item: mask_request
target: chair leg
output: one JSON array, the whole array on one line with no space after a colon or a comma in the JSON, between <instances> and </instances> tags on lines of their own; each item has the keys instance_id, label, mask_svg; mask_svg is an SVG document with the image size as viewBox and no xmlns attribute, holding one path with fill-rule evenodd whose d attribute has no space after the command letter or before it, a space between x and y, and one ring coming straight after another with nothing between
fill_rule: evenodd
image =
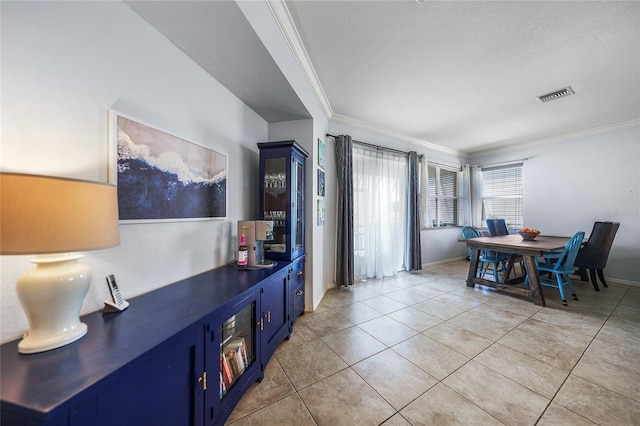
<instances>
[{"instance_id":1,"label":"chair leg","mask_svg":"<svg viewBox=\"0 0 640 426\"><path fill-rule=\"evenodd\" d=\"M579 274L581 281L588 281L587 273L585 268L579 268Z\"/></svg>"},{"instance_id":2,"label":"chair leg","mask_svg":"<svg viewBox=\"0 0 640 426\"><path fill-rule=\"evenodd\" d=\"M572 295L573 299L577 301L578 300L577 294L573 286L572 281L569 275L566 275L565 277L567 281L566 282L567 286L568 285Z\"/></svg>"},{"instance_id":3,"label":"chair leg","mask_svg":"<svg viewBox=\"0 0 640 426\"><path fill-rule=\"evenodd\" d=\"M487 267L487 263L486 262L482 262L479 266L478 271L478 278L484 279L485 272Z\"/></svg>"},{"instance_id":4,"label":"chair leg","mask_svg":"<svg viewBox=\"0 0 640 426\"><path fill-rule=\"evenodd\" d=\"M600 279L600 280L604 286L604 287L608 288L608 286L604 278L604 274L602 269L598 269L597 272L598 276Z\"/></svg>"},{"instance_id":5,"label":"chair leg","mask_svg":"<svg viewBox=\"0 0 640 426\"><path fill-rule=\"evenodd\" d=\"M558 285L558 287L560 294L563 306L568 306L567 303L563 287L564 285L561 274L556 274L556 278Z\"/></svg>"},{"instance_id":6,"label":"chair leg","mask_svg":"<svg viewBox=\"0 0 640 426\"><path fill-rule=\"evenodd\" d=\"M600 291L597 282L596 273L595 269L590 269L589 271L591 279L591 281L594 287L595 291Z\"/></svg>"}]
</instances>

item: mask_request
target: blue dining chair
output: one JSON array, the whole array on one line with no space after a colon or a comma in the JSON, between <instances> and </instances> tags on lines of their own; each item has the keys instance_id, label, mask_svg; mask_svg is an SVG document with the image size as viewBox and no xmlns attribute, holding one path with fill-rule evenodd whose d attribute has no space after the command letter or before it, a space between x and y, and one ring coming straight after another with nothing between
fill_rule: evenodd
<instances>
[{"instance_id":1,"label":"blue dining chair","mask_svg":"<svg viewBox=\"0 0 640 426\"><path fill-rule=\"evenodd\" d=\"M507 258L494 251L486 250L481 250L479 258L479 267L480 277L483 277L487 273L491 272L494 279L497 283L499 280L498 272L504 271ZM462 235L464 239L480 237L482 236L478 230L470 226L466 226L462 228ZM472 256L473 249L469 248L469 255Z\"/></svg>"},{"instance_id":2,"label":"blue dining chair","mask_svg":"<svg viewBox=\"0 0 640 426\"><path fill-rule=\"evenodd\" d=\"M569 287L574 300L578 300L576 293L569 275L574 273L574 263L583 238L584 239L585 233L581 231L575 234L567 243L562 251L546 253L542 256L542 259L537 258L535 259L538 271L540 272L540 284L545 286L557 288L559 289L560 294L563 305L567 305L564 289L565 285ZM549 277L543 277L541 273L548 273ZM552 279L555 274L555 281Z\"/></svg>"},{"instance_id":3,"label":"blue dining chair","mask_svg":"<svg viewBox=\"0 0 640 426\"><path fill-rule=\"evenodd\" d=\"M508 235L509 233L506 223L505 219L486 219L487 227L491 236Z\"/></svg>"},{"instance_id":4,"label":"blue dining chair","mask_svg":"<svg viewBox=\"0 0 640 426\"><path fill-rule=\"evenodd\" d=\"M506 219L486 219L487 228L491 236L495 236L508 235L510 234L506 224ZM517 264L520 266L520 270L521 274L525 275L525 270L523 262L523 259L521 255L516 255L513 260L513 265ZM509 254L499 253L498 256L503 256L509 258ZM514 274L516 274L515 267L512 270Z\"/></svg>"}]
</instances>

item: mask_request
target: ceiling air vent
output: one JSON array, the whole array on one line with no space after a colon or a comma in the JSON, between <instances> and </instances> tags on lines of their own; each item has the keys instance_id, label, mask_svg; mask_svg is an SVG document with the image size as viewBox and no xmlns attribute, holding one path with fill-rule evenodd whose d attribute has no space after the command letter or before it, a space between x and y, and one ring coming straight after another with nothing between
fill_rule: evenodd
<instances>
[{"instance_id":1,"label":"ceiling air vent","mask_svg":"<svg viewBox=\"0 0 640 426\"><path fill-rule=\"evenodd\" d=\"M537 98L540 103L544 103L558 99L568 96L569 96L575 93L570 86L557 91L537 97Z\"/></svg>"}]
</instances>

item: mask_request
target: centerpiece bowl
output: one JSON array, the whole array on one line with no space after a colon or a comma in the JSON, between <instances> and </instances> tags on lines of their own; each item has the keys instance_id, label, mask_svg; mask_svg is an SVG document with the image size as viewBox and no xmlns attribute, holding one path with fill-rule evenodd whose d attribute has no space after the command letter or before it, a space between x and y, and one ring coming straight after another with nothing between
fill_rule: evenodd
<instances>
[{"instance_id":1,"label":"centerpiece bowl","mask_svg":"<svg viewBox=\"0 0 640 426\"><path fill-rule=\"evenodd\" d=\"M523 240L529 241L533 241L540 233L540 231L535 229L529 228L524 228L518 232L521 236Z\"/></svg>"}]
</instances>

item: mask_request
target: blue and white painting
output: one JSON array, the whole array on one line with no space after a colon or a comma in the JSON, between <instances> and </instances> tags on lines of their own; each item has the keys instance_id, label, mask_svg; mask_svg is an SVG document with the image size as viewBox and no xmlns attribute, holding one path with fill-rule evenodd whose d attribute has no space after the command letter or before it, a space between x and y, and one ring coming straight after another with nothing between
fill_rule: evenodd
<instances>
[{"instance_id":1,"label":"blue and white painting","mask_svg":"<svg viewBox=\"0 0 640 426\"><path fill-rule=\"evenodd\" d=\"M117 161L116 165L119 211L120 221L171 220L187 220L226 217L226 156L211 150L122 116L117 114Z\"/></svg>"}]
</instances>

